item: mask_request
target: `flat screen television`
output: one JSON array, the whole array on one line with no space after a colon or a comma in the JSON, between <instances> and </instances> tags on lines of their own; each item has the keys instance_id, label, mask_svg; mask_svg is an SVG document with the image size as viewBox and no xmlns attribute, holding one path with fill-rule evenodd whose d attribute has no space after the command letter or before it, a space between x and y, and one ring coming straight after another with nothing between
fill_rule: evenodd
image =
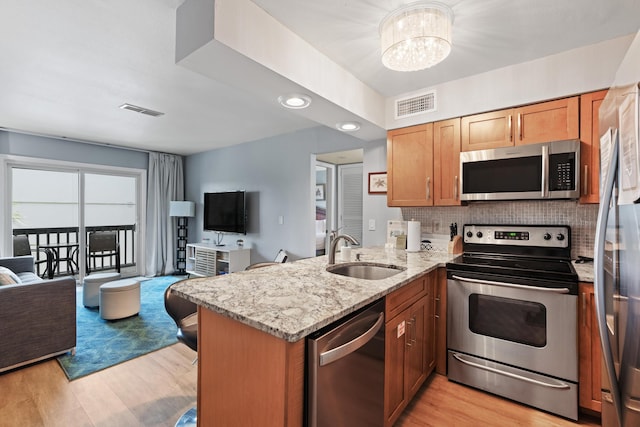
<instances>
[{"instance_id":1,"label":"flat screen television","mask_svg":"<svg viewBox=\"0 0 640 427\"><path fill-rule=\"evenodd\" d=\"M210 231L231 233L246 234L247 220L245 191L235 191L231 192L226 192L204 193L204 231Z\"/></svg>"}]
</instances>

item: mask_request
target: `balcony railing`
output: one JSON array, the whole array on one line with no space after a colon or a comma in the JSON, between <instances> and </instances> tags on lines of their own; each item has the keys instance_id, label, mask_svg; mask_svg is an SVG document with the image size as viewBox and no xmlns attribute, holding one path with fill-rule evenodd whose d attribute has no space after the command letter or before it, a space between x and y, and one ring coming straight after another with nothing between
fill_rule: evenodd
<instances>
[{"instance_id":1,"label":"balcony railing","mask_svg":"<svg viewBox=\"0 0 640 427\"><path fill-rule=\"evenodd\" d=\"M54 227L50 228L13 228L13 235L27 235L29 239L36 261L46 261L46 252L40 249L42 245L62 244L75 244L79 243L78 235L79 231L78 227ZM121 268L135 267L136 239L136 225L95 226L86 227L86 242L90 233L96 231L116 231L120 250ZM54 275L59 276L77 273L78 255L81 251L68 247L60 247L60 261ZM115 257L104 257L96 267L92 266L90 271L101 271L115 268ZM37 275L43 276L47 267L47 262L36 263Z\"/></svg>"}]
</instances>

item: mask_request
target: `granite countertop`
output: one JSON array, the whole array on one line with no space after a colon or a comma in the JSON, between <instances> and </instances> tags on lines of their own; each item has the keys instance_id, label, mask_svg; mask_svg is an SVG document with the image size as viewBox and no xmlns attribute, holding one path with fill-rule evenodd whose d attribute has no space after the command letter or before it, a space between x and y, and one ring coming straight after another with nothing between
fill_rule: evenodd
<instances>
[{"instance_id":1,"label":"granite countertop","mask_svg":"<svg viewBox=\"0 0 640 427\"><path fill-rule=\"evenodd\" d=\"M407 267L404 271L383 280L364 280L337 275L326 271L327 257L323 256L219 276L189 279L176 284L173 289L177 294L201 306L290 342L294 342L378 299L425 274L439 267L444 267L446 262L458 256L442 252L424 251L411 253L401 250L372 247L352 250L352 261L357 253L361 253L361 262L372 262Z\"/></svg>"},{"instance_id":2,"label":"granite countertop","mask_svg":"<svg viewBox=\"0 0 640 427\"><path fill-rule=\"evenodd\" d=\"M573 260L573 264L577 273L579 277L579 282L594 282L594 267L593 262L577 263Z\"/></svg>"}]
</instances>

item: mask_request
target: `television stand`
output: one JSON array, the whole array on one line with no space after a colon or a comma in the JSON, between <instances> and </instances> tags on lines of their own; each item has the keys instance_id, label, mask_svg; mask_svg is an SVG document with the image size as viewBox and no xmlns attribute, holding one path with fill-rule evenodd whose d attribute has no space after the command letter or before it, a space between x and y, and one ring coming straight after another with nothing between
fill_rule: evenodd
<instances>
[{"instance_id":1,"label":"television stand","mask_svg":"<svg viewBox=\"0 0 640 427\"><path fill-rule=\"evenodd\" d=\"M244 270L250 265L250 247L244 246L207 244L203 243L191 243L187 245L187 265L186 270L188 274L199 277L212 276L231 273Z\"/></svg>"}]
</instances>

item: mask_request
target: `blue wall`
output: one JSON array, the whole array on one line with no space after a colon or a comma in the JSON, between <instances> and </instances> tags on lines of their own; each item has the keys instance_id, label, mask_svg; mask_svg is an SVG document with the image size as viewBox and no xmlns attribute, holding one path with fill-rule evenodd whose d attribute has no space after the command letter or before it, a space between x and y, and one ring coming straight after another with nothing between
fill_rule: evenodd
<instances>
[{"instance_id":1,"label":"blue wall","mask_svg":"<svg viewBox=\"0 0 640 427\"><path fill-rule=\"evenodd\" d=\"M91 144L61 139L4 131L0 131L0 154L4 154L64 161L95 164L111 166L142 169L146 170L148 166L148 154L144 152Z\"/></svg>"},{"instance_id":2,"label":"blue wall","mask_svg":"<svg viewBox=\"0 0 640 427\"><path fill-rule=\"evenodd\" d=\"M272 259L280 248L287 249L292 259L315 256L315 201L312 193L315 183L315 163L311 155L360 148L364 149L363 177L364 199L364 217L363 246L383 245L386 220L400 218L400 209L386 208L386 197L379 195L369 196L366 191L367 172L386 171L386 140L366 142L325 126L310 129L192 155L185 158L185 198L197 202L196 217L189 222L189 242L200 242L204 237L214 239L214 233L202 231L203 193L215 191L248 190L249 232L246 236L227 235L223 243L232 244L240 237L252 246L252 263ZM22 156L148 170L148 153L136 151L6 131L0 131L0 154ZM368 219L376 219L377 231L367 231ZM277 221L281 215L284 220L282 226Z\"/></svg>"},{"instance_id":3,"label":"blue wall","mask_svg":"<svg viewBox=\"0 0 640 427\"><path fill-rule=\"evenodd\" d=\"M377 162L374 166L366 164L368 146L372 143L379 151L384 141L369 143L355 138L347 134L325 127L317 127L288 134L210 151L186 157L185 164L186 200L196 201L196 217L189 222L189 242L200 242L204 238L215 239L214 233L202 231L203 197L204 192L239 190L249 191L249 231L246 236L227 235L224 239L224 244L233 244L239 237L252 246L252 262L271 260L280 248L287 250L293 259L315 256L315 202L312 191L315 187L315 161L311 161L313 154L364 148L365 152L365 170L386 171L386 155L381 162L379 156L371 157ZM363 245L383 244L385 240L369 241L364 238ZM386 208L386 198L382 213L376 213L376 217L384 217L385 213L393 210ZM278 222L279 216L284 218L283 225ZM372 212L365 212L365 221ZM365 193L365 198L372 197Z\"/></svg>"}]
</instances>

